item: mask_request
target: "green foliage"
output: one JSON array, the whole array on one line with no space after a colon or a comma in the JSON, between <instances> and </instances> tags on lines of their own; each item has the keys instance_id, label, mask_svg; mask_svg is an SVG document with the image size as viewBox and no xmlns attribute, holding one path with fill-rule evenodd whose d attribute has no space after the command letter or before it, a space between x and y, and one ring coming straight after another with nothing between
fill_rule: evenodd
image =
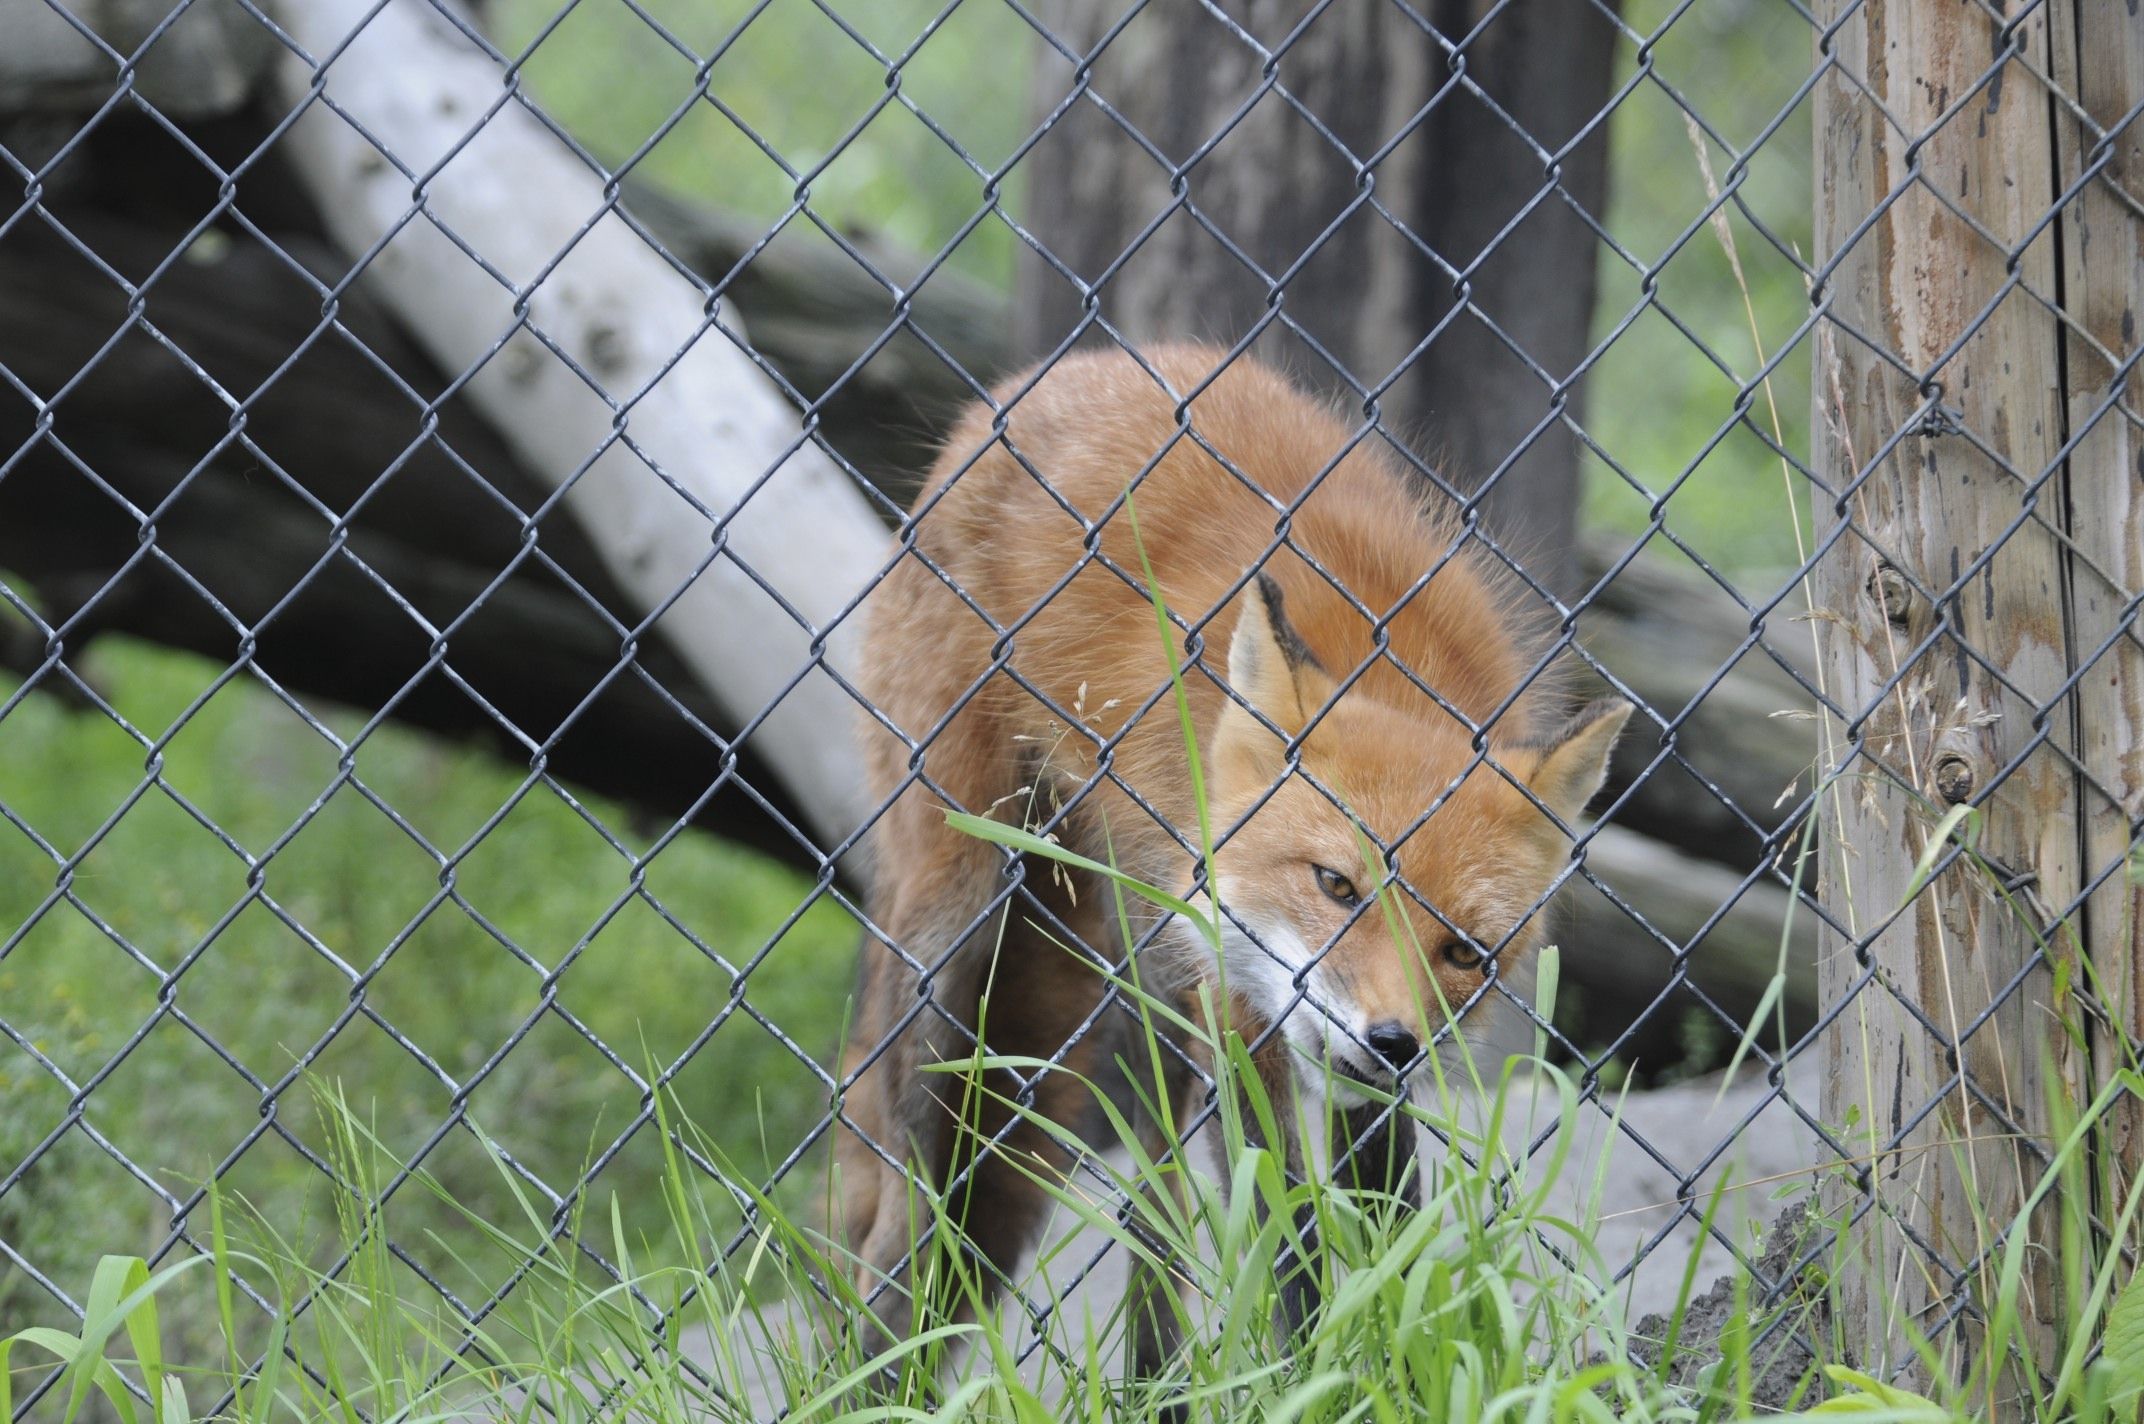
<instances>
[{"instance_id":1,"label":"green foliage","mask_svg":"<svg viewBox=\"0 0 2144 1424\"><path fill-rule=\"evenodd\" d=\"M73 1424L93 1387L106 1399L123 1424L136 1424L136 1398L105 1352L109 1341L123 1329L134 1346L133 1359L141 1386L152 1406L151 1424L188 1424L190 1415L182 1379L165 1370L156 1299L163 1286L207 1259L198 1257L182 1260L152 1276L140 1257L105 1256L96 1265L79 1330L72 1332L33 1326L0 1341L0 1420L13 1418L12 1357L15 1346L26 1345L52 1356L66 1367L64 1424Z\"/></svg>"},{"instance_id":2,"label":"green foliage","mask_svg":"<svg viewBox=\"0 0 2144 1424\"><path fill-rule=\"evenodd\" d=\"M2119 1393L2111 1402L2118 1408L2126 1407L2134 1418L2139 1397L2144 1395L2144 1274L2133 1273L2108 1313L2102 1354L2119 1388Z\"/></svg>"},{"instance_id":3,"label":"green foliage","mask_svg":"<svg viewBox=\"0 0 2144 1424\"><path fill-rule=\"evenodd\" d=\"M619 807L534 785L486 752L382 726L356 746L352 782L338 786L337 751L264 690L243 678L220 689L161 746L162 787L143 785L146 754L102 714L29 697L1 723L0 800L66 857L90 847L66 886L76 902L55 898L56 864L11 827L0 827L0 927L29 926L0 962L0 1014L76 1086L95 1083L82 1118L0 1202L0 1238L60 1277L85 1275L99 1250L162 1238L169 1212L88 1137L95 1131L183 1200L260 1124L261 1098L302 1060L333 1080L397 1155L410 1156L455 1112L457 1086L515 1160L561 1189L640 1112L642 1093L573 1026L583 1024L631 1064L670 1065L721 1014L722 1026L675 1080L676 1091L746 1175L765 1174L823 1109L827 1092L813 1070L733 1002L733 978L806 898L808 883L763 858L696 832L680 836L645 863L646 891L706 946L698 947L630 892L634 865L595 825L643 855L655 836ZM845 913L822 901L751 970L743 1000L819 1059L836 1047L856 929ZM226 1188L263 1204L295 1241L327 1224L325 1180L295 1148L328 1155L321 1104L302 1081L282 1090L271 1129L225 1172ZM196 659L107 639L89 660L88 673L131 723L160 738L211 682L215 669ZM9 1169L66 1120L72 1090L11 1045L0 1043L0 1161ZM499 1179L459 1132L427 1162L455 1196L487 1216L502 1208ZM649 1201L659 1177L654 1149L636 1140L598 1178L631 1204ZM0 1267L0 1319L50 1313L43 1289ZM347 738L362 721L339 711L326 719ZM240 851L263 861L257 898ZM158 1011L163 973L175 973L168 1010ZM455 862L449 875L411 832ZM493 1066L493 1057L525 1028L527 1040ZM201 824L187 806L227 834L239 851Z\"/></svg>"},{"instance_id":4,"label":"green foliage","mask_svg":"<svg viewBox=\"0 0 2144 1424\"><path fill-rule=\"evenodd\" d=\"M1810 1416L1844 1416L1871 1421L1886 1420L1902 1424L1944 1424L1955 1416L1924 1396L1892 1386L1865 1373L1839 1365L1826 1366L1825 1374L1842 1391L1806 1412Z\"/></svg>"},{"instance_id":5,"label":"green foliage","mask_svg":"<svg viewBox=\"0 0 2144 1424\"><path fill-rule=\"evenodd\" d=\"M1013 244L1010 230L995 218L962 232L985 204L985 176L1006 164L1028 133L1027 75L1033 32L1010 6L965 4L937 24L943 0L840 0L823 8L809 0L637 0L583 0L558 21L560 0L500 0L492 8L492 30L503 51L519 57L532 95L599 157L732 213L774 224L802 197L822 220L847 234L878 237L916 254L934 254L955 243L954 265L1001 286L1010 284ZM825 243L801 216L779 241ZM967 163L900 99L907 98L967 153ZM698 68L708 60L706 98L696 98ZM899 66L897 91L887 71L913 49Z\"/></svg>"},{"instance_id":6,"label":"green foliage","mask_svg":"<svg viewBox=\"0 0 2144 1424\"><path fill-rule=\"evenodd\" d=\"M388 1269L379 1241L406 1238L402 1200L340 1217L336 1241L354 1265L329 1277L258 1217L227 1233L219 1213L210 1251L150 1278L138 1258L109 1258L98 1267L87 1321L71 1342L43 1329L15 1336L66 1365L59 1389L74 1398L95 1384L131 1424L128 1379L172 1405L156 1417L184 1420L184 1401L238 1392L229 1417L240 1420L505 1414L518 1419L539 1395L569 1418L625 1419L746 1419L783 1404L797 1417L989 1419L1136 1419L1175 1399L1195 1418L1355 1419L1364 1400L1382 1401L1377 1418L1472 1422L1498 1411L1548 1420L1677 1418L1679 1395L1632 1366L1591 1359L1594 1349L1618 1340L1612 1296L1535 1288L1562 1271L1533 1236L1544 1229L1569 1251L1585 1252L1573 1224L1546 1221L1531 1195L1491 1212L1501 1189L1493 1166L1439 1173L1422 1213L1396 1218L1373 1198L1283 1182L1275 1158L1234 1138L1231 1192L1202 1179L1186 1204L1149 1191L1152 1216L1129 1224L1058 1182L1063 1206L1135 1252L1175 1246L1199 1289L1191 1343L1173 1380L1119 1382L1114 1352L1075 1348L1023 1373L990 1323L928 1320L904 1341L873 1353L849 1326L860 1309L838 1257L772 1202L761 1202L760 1248L705 1273L695 1264L727 1202L684 1158L713 1144L666 1103L660 1210L582 1214L575 1227L621 1267L622 1283L593 1271L526 1201L519 1220L463 1222L513 1257L526 1282L502 1311L467 1331L415 1282ZM164 1357L156 1304L183 1268L212 1263L215 1276L266 1283L274 1309L264 1331L222 1311L225 1364ZM1270 1330L1289 1218L1298 1208L1316 1211L1330 1248L1323 1264L1329 1305L1292 1356ZM367 1126L317 1084L329 1104L338 1165L371 1196L391 1168ZM510 1166L492 1153L498 1197L522 1199ZM960 1384L935 1378L958 1346L972 1353ZM662 1342L681 1342L714 1377L704 1384ZM1182 1169L1173 1159L1138 1159L1132 1171L1148 1178ZM246 1366L265 1342L268 1369L249 1378ZM109 1348L124 1324L131 1355ZM827 1282L830 1300L815 1295L806 1276ZM18 1362L24 1385L44 1371Z\"/></svg>"},{"instance_id":7,"label":"green foliage","mask_svg":"<svg viewBox=\"0 0 2144 1424\"><path fill-rule=\"evenodd\" d=\"M1616 110L1609 131L1611 184L1604 226L1628 256L1603 248L1593 334L1596 343L1615 339L1585 384L1583 421L1622 473L1597 456L1587 457L1583 523L1634 534L1646 529L1658 499L1666 527L1739 582L1795 567L1798 525L1807 547L1808 486L1756 433L1732 420L1745 399L1750 422L1806 463L1809 455L1811 345L1792 345L1809 309L1806 290L1792 254L1811 260L1809 101L1788 107L1807 70L1812 31L1793 6L1765 0L1718 0L1692 9L1669 0L1630 0L1620 8L1625 26L1657 41L1648 48L1649 68ZM1730 257L1716 224L1700 221L1714 192L1732 187L1771 235L1767 237L1732 203L1723 210L1735 253ZM1638 46L1622 43L1614 76L1618 91L1638 74ZM1695 138L1674 90L1735 152L1709 137ZM1760 351L1777 365L1762 387Z\"/></svg>"}]
</instances>

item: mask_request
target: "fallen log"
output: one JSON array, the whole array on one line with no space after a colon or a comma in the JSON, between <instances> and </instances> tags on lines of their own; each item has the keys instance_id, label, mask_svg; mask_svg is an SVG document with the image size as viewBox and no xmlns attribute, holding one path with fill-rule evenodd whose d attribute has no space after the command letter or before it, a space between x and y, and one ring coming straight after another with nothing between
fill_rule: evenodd
<instances>
[{"instance_id":1,"label":"fallen log","mask_svg":"<svg viewBox=\"0 0 2144 1424\"><path fill-rule=\"evenodd\" d=\"M1586 654L1639 698L1648 711L1632 719L1618 748L1604 805L1637 784L1613 820L1702 859L1739 867L1754 865L1808 794L1817 748L1816 700L1803 684L1815 684L1807 626L1788 602L1762 619L1760 640L1743 651L1754 615L1708 579L1680 571L1648 550L1597 592L1576 618L1576 637ZM1597 583L1629 545L1617 536L1595 533L1584 539L1580 555L1589 583ZM1606 694L1609 686L1589 669L1580 680L1594 694Z\"/></svg>"},{"instance_id":2,"label":"fallen log","mask_svg":"<svg viewBox=\"0 0 2144 1424\"><path fill-rule=\"evenodd\" d=\"M511 71L478 42L422 5L306 0L276 8L295 45L276 62L274 90L295 115L286 133L294 171L344 254L363 254L349 271L443 369L557 507L576 522L603 566L634 602L633 627L658 619L729 727L750 738L827 846L855 834L862 812L863 758L854 738L840 735L858 713L848 685L861 663L864 629L851 610L895 552L874 503L826 452L749 344L749 330L721 293L667 260L620 209L604 174L522 105L496 99Z\"/></svg>"},{"instance_id":3,"label":"fallen log","mask_svg":"<svg viewBox=\"0 0 2144 1424\"><path fill-rule=\"evenodd\" d=\"M0 114L43 113L74 115L93 112L110 101L125 65L133 92L172 118L189 119L224 115L242 106L260 83L279 45L270 30L230 0L200 0L176 8L171 0L69 0L63 8L43 0L0 0Z\"/></svg>"},{"instance_id":4,"label":"fallen log","mask_svg":"<svg viewBox=\"0 0 2144 1424\"><path fill-rule=\"evenodd\" d=\"M1646 1064L1687 1056L1691 1031L1730 1041L1744 1031L1773 1043L1782 1018L1790 1039L1812 1024L1817 1006L1815 913L1768 872L1745 884L1746 875L1632 831L1610 826L1588 843L1585 868L1601 885L1579 876L1569 884L1558 932L1563 977L1581 991L1560 1015L1587 1048L1618 1048L1619 1055ZM1619 1046L1617 1039L1643 1020L1647 1032Z\"/></svg>"},{"instance_id":5,"label":"fallen log","mask_svg":"<svg viewBox=\"0 0 2144 1424\"><path fill-rule=\"evenodd\" d=\"M260 664L295 693L378 709L433 732L478 737L519 763L541 745L551 772L672 819L719 785L694 815L698 823L808 865L812 851L780 826L809 822L748 741L726 779L716 703L676 655L663 624L638 641L624 675L623 631L642 617L571 520L545 519L532 557L521 526L546 492L464 400L443 400L428 434L423 407L447 381L360 286L343 295L331 327L303 271L332 280L344 267L275 150L248 171L239 206L268 241L231 222L185 242L216 196L215 178L157 125L123 110L104 120L52 174L43 207L74 240L33 216L0 240L0 367L50 406L50 437L35 439L36 409L11 386L0 389L0 569L67 633L70 657L103 630L132 633L229 663L241 639L187 580L190 575L248 623L305 585L258 637ZM945 272L911 293L910 328L836 385L892 321L894 297L839 251L776 242L738 266L764 233L645 193L635 210L670 249L755 312L754 343L818 409L827 443L899 495L928 458L929 430L1003 360L1002 305ZM251 114L188 132L218 163L236 163L267 133L267 116ZM416 626L380 583L438 628L480 603L429 676ZM0 641L0 655L20 674L44 664L44 638L19 621ZM51 131L0 130L0 142L33 163ZM145 286L138 323L110 271ZM143 515L153 510L157 556L139 560ZM341 552L326 551L333 517L348 511ZM487 710L451 684L449 668L491 704ZM248 402L236 440L231 400ZM919 329L960 368L930 353Z\"/></svg>"},{"instance_id":6,"label":"fallen log","mask_svg":"<svg viewBox=\"0 0 2144 1424\"><path fill-rule=\"evenodd\" d=\"M950 273L938 271L911 294L910 322L859 368L854 364L895 321L896 299L884 284L829 242L798 233L761 246L759 227L628 185L632 210L676 256L725 290L750 319L754 345L815 410L828 445L889 495L888 510L905 502L949 413L1012 363L1004 300ZM1762 842L1806 791L1814 724L1793 718L1813 701L1780 663L1808 674L1803 639L1790 611L1771 614L1762 643L1717 677L1747 633L1751 615L1702 577L1676 572L1649 551L1596 593L1574 624L1584 649L1675 726L1673 749L1690 767L1668 759L1616 810L1616 822L1708 859L1753 864ZM381 355L377 362L339 336L315 343L251 417L249 429L336 510L370 487L418 431L419 415L381 368L421 391L439 391L445 379L357 290L344 299L345 322ZM318 326L318 300L243 230L225 225L148 289L145 315L232 391L253 392ZM215 180L153 123L121 113L107 119L49 181L46 206L123 276L146 278L215 200ZM121 291L39 223L22 223L0 247L0 361L34 390L59 390L125 318ZM181 377L167 352L149 358L172 369L146 398L139 361L118 381L99 369L71 395L59 413L97 411L98 433L154 446L184 428L198 454L228 427L228 411ZM334 268L312 210L272 151L241 186L241 208L325 274ZM444 531L468 529L425 502L452 499L468 481L447 463L449 478L399 474L367 510L441 558L465 556ZM522 511L539 507L542 487L454 401L442 417L460 425L451 445L485 452L475 467ZM259 115L196 128L189 136L225 164L249 154L267 125ZM1611 790L1621 793L1661 753L1661 736L1640 721L1624 738ZM553 520L542 537L588 587L610 586L574 531ZM1597 581L1621 547L1597 534L1581 546L1586 580ZM38 511L12 500L18 542L41 547ZM915 259L867 248L863 255L886 275L912 271ZM214 469L243 470L243 450L217 455ZM267 424L280 417L290 438L274 444ZM425 445L408 457L422 467L439 453Z\"/></svg>"},{"instance_id":7,"label":"fallen log","mask_svg":"<svg viewBox=\"0 0 2144 1424\"><path fill-rule=\"evenodd\" d=\"M300 346L319 318L292 275L258 245L171 268L147 307L158 332L200 369L201 376L144 331L129 332L88 362L123 319L124 296L85 262L65 262L31 230L0 246L0 363L37 391L68 390L52 407L51 438L33 441L29 409L0 396L0 574L59 628L69 665L103 632L126 633L228 664L240 657L242 637L210 598L254 630L253 662L304 702L392 709L397 722L483 745L518 765L541 759L549 771L666 820L684 815L796 862L810 856L738 783L749 780L793 824L802 816L748 746L726 780L713 704L660 635L641 639L628 661L621 628L637 617L568 521L547 523L535 552L521 547L521 515L541 497L483 423L453 404L441 411L435 440L410 442L412 407L358 348L423 382L422 365L391 325L361 297L343 301L345 338L314 342L249 409L244 443L203 459L230 430L230 413L202 378L250 394ZM111 219L85 224L75 230L123 272L155 260L156 236ZM26 622L0 612L0 665L27 677L48 666L47 640ZM337 547L315 501L336 512L357 507ZM286 234L285 249L300 260L316 254L308 239ZM154 553L142 557L142 515L153 511ZM426 627L455 629L436 651Z\"/></svg>"}]
</instances>

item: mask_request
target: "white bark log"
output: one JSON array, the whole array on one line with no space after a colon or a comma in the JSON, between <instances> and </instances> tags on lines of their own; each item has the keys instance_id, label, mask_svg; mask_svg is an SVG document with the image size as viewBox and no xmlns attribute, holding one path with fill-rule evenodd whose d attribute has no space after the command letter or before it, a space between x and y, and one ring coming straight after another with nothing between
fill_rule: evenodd
<instances>
[{"instance_id":1,"label":"white bark log","mask_svg":"<svg viewBox=\"0 0 2144 1424\"><path fill-rule=\"evenodd\" d=\"M365 254L391 232L364 278L446 371L473 371L465 395L504 436L526 468L556 488L572 482L564 503L643 613L666 605L660 624L731 720L726 735L780 701L750 738L809 812L822 846L854 830L861 765L848 730L858 710L834 680L816 668L784 696L823 630L829 664L846 671L859 634L855 619L828 626L883 565L891 545L870 505L832 461L813 445L796 449L801 415L719 329L701 330L704 297L613 214L604 214L603 182L505 91L500 67L420 0L394 0L367 21L373 0L294 0L279 7L278 19L323 69L294 56L278 65L279 90L294 107L316 86L372 136L315 102L290 139L305 182L345 251ZM746 563L812 625L801 627L735 561ZM695 577L721 525L728 551ZM543 340L564 352L603 389L601 398ZM647 459L611 438L614 419ZM481 268L446 235L449 231L493 270ZM515 302L525 302L528 329L516 330ZM403 225L420 186L424 211ZM723 307L722 323L739 331L737 315Z\"/></svg>"}]
</instances>

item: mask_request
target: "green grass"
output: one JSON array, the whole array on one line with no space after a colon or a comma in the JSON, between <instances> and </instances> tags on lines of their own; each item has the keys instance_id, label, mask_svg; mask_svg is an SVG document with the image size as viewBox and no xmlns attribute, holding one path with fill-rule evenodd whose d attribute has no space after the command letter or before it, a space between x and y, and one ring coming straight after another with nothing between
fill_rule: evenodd
<instances>
[{"instance_id":1,"label":"green grass","mask_svg":"<svg viewBox=\"0 0 2144 1424\"><path fill-rule=\"evenodd\" d=\"M809 886L790 871L704 834L685 833L646 863L646 888L706 950L628 893L632 863L582 813L640 854L659 830L598 799L575 808L492 757L386 725L356 747L356 777L444 855L458 855L497 816L453 871L454 900L438 903L440 861L348 784L311 810L336 779L336 749L263 690L240 678L187 718L164 745L161 775L107 832L102 826L142 785L145 754L106 716L33 695L0 723L0 800L67 857L90 845L71 882L80 904L53 903L0 959L0 1015L78 1086L99 1076L82 1121L183 1198L259 1123L259 1092L186 1025L214 1039L252 1077L273 1084L331 1033L365 975L364 1001L469 1094L468 1105L519 1163L561 1189L635 1117L642 1093L565 1020L569 1013L635 1065L673 1062L730 1002L733 973L804 899ZM0 1238L62 1280L82 1280L98 1254L129 1243L147 1251L169 1225L158 1199L76 1129L0 1201ZM673 1082L680 1100L745 1175L763 1174L825 1109L825 1088L796 1056L743 1012L733 1012ZM856 931L847 914L822 902L748 975L746 998L816 1059L831 1058L845 1009ZM311 1064L321 1080L338 1082L390 1150L406 1157L453 1111L455 1091L373 1021L346 1023ZM85 660L88 675L135 726L161 738L217 671L193 658L108 638ZM325 1217L324 1180L291 1145L270 1134L228 1171L225 1188L263 1204L292 1235ZM0 1041L0 1161L9 1169L66 1117L71 1090L13 1044ZM0 825L0 942L34 917L55 887L57 865L12 826ZM494 1171L462 1133L426 1164L470 1209L495 1218L510 1204ZM660 1154L637 1140L597 1180L637 1213L655 1205ZM53 1318L59 1307L21 1273L0 1264L0 1319ZM303 1082L283 1094L275 1122L317 1153L325 1151L319 1106ZM249 901L245 860L179 808L181 795L251 856L264 856L260 900ZM168 1012L159 1015L160 975L180 967ZM480 1070L527 1024L526 1039L478 1081ZM324 719L346 738L362 721L338 709ZM545 976L571 958L549 1010Z\"/></svg>"},{"instance_id":2,"label":"green grass","mask_svg":"<svg viewBox=\"0 0 2144 1424\"><path fill-rule=\"evenodd\" d=\"M1603 1278L1587 1215L1560 1216L1546 1206L1554 1159L1510 1190L1496 1117L1568 1122L1581 1110L1570 1085L1543 1068L1546 1096L1517 1089L1509 1074L1490 1085L1487 1127L1441 1091L1417 1109L1479 1155L1479 1166L1454 1153L1429 1173L1420 1213L1394 1213L1383 1196L1283 1178L1276 1158L1244 1141L1241 1116L1222 1114L1231 1189L1185 1170L1180 1156L1129 1160L1119 1186L1152 1188L1134 1226L1120 1225L1106 1200L1041 1177L1066 1210L1128 1252L1166 1250L1190 1276L1186 1347L1165 1379L1121 1379L1121 1313L1055 1321L1056 1353L1021 1368L992 1314L977 1324L927 1318L886 1353L868 1357L848 1324L859 1309L840 1252L796 1216L768 1202L748 1249L720 1259L730 1203L686 1158L717 1147L669 1103L657 1203L592 1204L575 1219L576 1234L621 1269L616 1280L550 1233L542 1204L522 1200L503 1161L488 1159L508 1214L485 1221L423 1177L416 1191L456 1220L461 1240L527 1272L509 1303L473 1329L394 1263L381 1243L409 1239L407 1194L378 1209L366 1204L398 1166L363 1118L326 1091L331 1154L361 1193L332 1223L351 1265L331 1279L268 1218L221 1196L202 1209L202 1253L167 1263L153 1279L138 1261L111 1257L89 1279L82 1322L24 1331L0 1345L0 1417L10 1369L17 1399L66 1366L39 1417L71 1417L63 1403L100 1394L131 1424L130 1382L165 1405L154 1417L177 1424L235 1391L223 1418L241 1421L470 1417L535 1420L540 1398L563 1420L742 1421L785 1408L798 1420L1128 1420L1179 1403L1190 1421L1661 1421L1755 1418L1770 1347L1755 1338L1774 1317L1825 1342L1824 1301L1849 1260L1823 1257L1773 1313L1737 1312L1717 1339L1683 1332L1680 1306L1664 1334L1640 1343ZM2063 1230L2056 1246L2019 1247L2050 1252L2049 1279L2081 1305L2027 1417L2090 1424L2134 1419L2144 1380L2144 1290L2090 1234ZM1879 1421L1979 1419L1984 1366L1917 1395L1852 1372L1822 1354L1792 1392L1794 1407ZM1315 1211L1326 1246L1317 1258L1326 1304L1291 1346L1271 1329L1288 1220ZM160 1327L173 1307L208 1311L215 1338L191 1353L171 1350ZM2020 1274L2007 1257L2000 1291L1980 1302L1999 1333L2020 1305ZM1261 1111L1254 1075L1238 1057L1223 1090L1240 1081L1248 1111ZM2134 1194L2117 1213L2123 1238L2140 1246ZM2070 1118L2069 1142L2090 1131L2105 1100ZM236 1279L263 1291L265 1311L231 1286ZM1961 1343L1949 1336L1930 1350L1954 1363ZM2067 1152L2049 1186L2071 1187ZM1818 1374L1832 1398L1816 1406Z\"/></svg>"}]
</instances>

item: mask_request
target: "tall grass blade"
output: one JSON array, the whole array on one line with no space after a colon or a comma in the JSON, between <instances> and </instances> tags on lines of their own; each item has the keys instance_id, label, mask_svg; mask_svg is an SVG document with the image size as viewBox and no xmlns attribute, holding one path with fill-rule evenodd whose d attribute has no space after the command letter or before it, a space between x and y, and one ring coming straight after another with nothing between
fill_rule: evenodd
<instances>
[{"instance_id":1,"label":"tall grass blade","mask_svg":"<svg viewBox=\"0 0 2144 1424\"><path fill-rule=\"evenodd\" d=\"M2102 1346L2102 1359L2111 1369L2115 1382L2115 1392L2106 1402L2116 1412L2126 1409L2128 1417L2136 1418L2140 1396L2144 1396L2144 1271L2133 1275L2108 1312Z\"/></svg>"}]
</instances>

